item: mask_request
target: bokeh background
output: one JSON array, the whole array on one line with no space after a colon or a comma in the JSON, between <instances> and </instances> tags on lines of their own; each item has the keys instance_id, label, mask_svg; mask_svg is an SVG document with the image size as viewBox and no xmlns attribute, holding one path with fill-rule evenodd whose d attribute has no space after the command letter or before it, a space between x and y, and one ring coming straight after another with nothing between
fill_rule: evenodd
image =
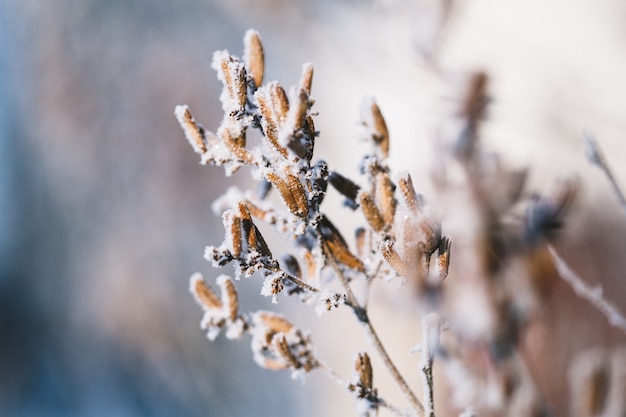
<instances>
[{"instance_id":1,"label":"bokeh background","mask_svg":"<svg viewBox=\"0 0 626 417\"><path fill-rule=\"evenodd\" d=\"M603 176L585 161L581 136L585 127L596 134L619 180L626 179L624 135L626 131L626 3L620 0L472 0L318 1L294 0L58 0L53 2L0 0L0 416L286 416L341 415L352 410L352 399L322 377L314 376L304 385L290 381L289 375L266 372L253 365L247 342L207 342L199 328L200 312L187 292L187 276L196 271L217 275L202 258L203 246L221 242L222 224L210 211L211 202L233 183L246 184L246 176L225 179L220 168L200 166L172 115L175 104L188 104L204 126L215 130L221 118L218 81L210 67L212 51L225 48L238 55L246 28L259 29L266 47L266 76L288 86L297 82L302 62L315 63L316 128L322 132L316 154L347 175L356 175L359 156L354 149L359 104L366 95L376 96L392 134L391 161L396 170L409 170L426 196L432 188L430 177L447 120L454 115L455 96L466 75L479 68L490 73L493 99L484 140L514 166L532 166L531 186L543 191L559 178L575 174L581 179L582 194L563 248L587 280L601 282L609 296L626 311L626 286L623 282L626 223ZM608 347L625 343L596 313L562 287L551 309L560 325L545 346L554 369L542 371L548 392L560 402L566 401L565 362L576 351L595 343ZM337 357L337 368L348 373L352 362L345 334L330 329L331 319L313 320L313 314L293 312L316 334L321 353ZM377 316L386 336L393 339L392 353L412 362L406 350L417 341L415 322L404 310L390 307ZM240 296L245 309L272 308L268 300L258 298L259 283L250 282ZM356 221L331 201L330 208L349 223ZM575 330L581 334L566 346L557 344ZM284 301L285 308L300 311L297 305ZM357 330L353 343L363 343Z\"/></svg>"}]
</instances>

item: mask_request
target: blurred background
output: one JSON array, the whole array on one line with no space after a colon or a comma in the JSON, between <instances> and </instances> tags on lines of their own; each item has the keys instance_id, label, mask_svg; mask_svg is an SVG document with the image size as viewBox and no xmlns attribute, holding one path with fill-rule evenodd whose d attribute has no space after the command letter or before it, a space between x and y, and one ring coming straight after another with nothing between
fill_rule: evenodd
<instances>
[{"instance_id":1,"label":"blurred background","mask_svg":"<svg viewBox=\"0 0 626 417\"><path fill-rule=\"evenodd\" d=\"M469 72L480 69L490 73L493 100L484 130L486 142L514 166L532 166L531 185L541 191L558 179L575 173L582 182L582 197L562 248L585 278L602 283L611 299L626 311L626 286L623 281L626 223L603 176L584 159L581 132L586 128L595 133L619 180L626 179L624 135L626 131L626 3L620 0L466 0L309 1L303 0L58 0L53 2L0 0L0 416L285 416L344 415L353 411L353 399L322 377L313 375L305 385L291 382L289 375L267 372L254 366L247 342L207 341L198 326L201 313L187 292L189 274L200 270L211 280L218 275L202 257L204 245L222 242L222 223L210 210L211 202L234 183L246 185L245 174L226 179L221 168L200 166L172 115L175 104L188 104L202 125L215 131L221 118L220 84L210 66L213 50L224 49L240 56L244 31L251 27L260 31L266 50L266 78L290 86L297 82L302 62L313 62L316 127L321 133L316 155L348 176L356 176L360 153L354 151L359 105L365 95L376 96L392 135L391 166L411 172L417 185L427 196L432 189L430 174L437 159L437 142L454 112L457 89ZM557 320L584 325L579 337L566 347L556 345L573 329L561 326L547 341L547 356L556 360L553 372L544 372L550 394L564 402L565 361L576 351L595 343L609 347L625 342L564 286L557 293L566 300L550 306ZM338 356L336 367L350 373L353 353L328 327L330 319L313 320L313 313L296 313L302 327L311 327L322 356ZM413 363L406 350L418 341L406 311L390 308L376 316L386 336L397 339L391 353ZM258 298L259 282L244 283L243 309L272 308L269 300ZM327 211L357 223L332 200ZM301 310L297 304L280 300L287 309ZM354 343L363 343L357 328Z\"/></svg>"}]
</instances>

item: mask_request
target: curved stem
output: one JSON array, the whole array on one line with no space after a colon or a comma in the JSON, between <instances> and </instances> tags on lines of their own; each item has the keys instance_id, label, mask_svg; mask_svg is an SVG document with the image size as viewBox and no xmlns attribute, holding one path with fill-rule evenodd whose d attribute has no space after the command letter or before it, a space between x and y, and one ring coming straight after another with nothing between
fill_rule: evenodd
<instances>
[{"instance_id":1,"label":"curved stem","mask_svg":"<svg viewBox=\"0 0 626 417\"><path fill-rule=\"evenodd\" d=\"M425 410L423 406L409 386L389 356L371 322L365 308L360 305L345 276L335 261L335 260L329 257L329 261L339 280L346 291L347 303L353 310L365 330L367 336L393 378L412 407L420 416L424 416Z\"/></svg>"}]
</instances>

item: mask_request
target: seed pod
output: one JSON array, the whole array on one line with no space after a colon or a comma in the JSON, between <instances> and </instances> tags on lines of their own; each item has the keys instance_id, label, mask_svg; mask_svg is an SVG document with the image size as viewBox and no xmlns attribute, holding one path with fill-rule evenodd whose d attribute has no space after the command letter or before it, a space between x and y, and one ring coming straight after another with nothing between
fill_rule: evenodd
<instances>
[{"instance_id":1,"label":"seed pod","mask_svg":"<svg viewBox=\"0 0 626 417\"><path fill-rule=\"evenodd\" d=\"M269 84L270 90L270 97L274 120L278 123L279 126L286 120L290 106L288 97L285 91L281 85L277 82L273 82Z\"/></svg>"},{"instance_id":2,"label":"seed pod","mask_svg":"<svg viewBox=\"0 0 626 417\"><path fill-rule=\"evenodd\" d=\"M225 145L234 156L238 159L250 165L254 165L255 163L254 157L252 155L248 150L244 148L245 144L245 131L241 131L239 135L235 137L231 135L231 130L223 126L218 129L218 135L222 140Z\"/></svg>"},{"instance_id":3,"label":"seed pod","mask_svg":"<svg viewBox=\"0 0 626 417\"><path fill-rule=\"evenodd\" d=\"M302 366L299 362L297 358L292 351L288 343L284 334L277 334L272 341L275 347L277 352L285 361L289 366L295 369L298 369Z\"/></svg>"},{"instance_id":4,"label":"seed pod","mask_svg":"<svg viewBox=\"0 0 626 417\"><path fill-rule=\"evenodd\" d=\"M225 275L221 275L215 280L221 289L221 298L222 304L228 307L228 318L233 322L238 316L238 306L239 308L238 299L238 295L234 284L230 277Z\"/></svg>"},{"instance_id":5,"label":"seed pod","mask_svg":"<svg viewBox=\"0 0 626 417\"><path fill-rule=\"evenodd\" d=\"M362 387L369 391L373 390L373 372L369 355L365 352L359 353L355 362L355 369L359 377L359 382Z\"/></svg>"},{"instance_id":6,"label":"seed pod","mask_svg":"<svg viewBox=\"0 0 626 417\"><path fill-rule=\"evenodd\" d=\"M363 213L370 226L377 232L380 232L383 228L385 224L381 213L368 192L362 191L359 195L359 202Z\"/></svg>"},{"instance_id":7,"label":"seed pod","mask_svg":"<svg viewBox=\"0 0 626 417\"><path fill-rule=\"evenodd\" d=\"M381 253L389 265L395 270L397 274L403 277L408 277L411 272L405 261L399 256L394 247L394 240L388 239L380 243L380 249Z\"/></svg>"},{"instance_id":8,"label":"seed pod","mask_svg":"<svg viewBox=\"0 0 626 417\"><path fill-rule=\"evenodd\" d=\"M573 362L573 366L570 373L570 380L572 404L572 414L581 417L588 417L604 415L603 411L606 411L606 403L610 380L610 369L606 352L599 350L591 350L578 355Z\"/></svg>"},{"instance_id":9,"label":"seed pod","mask_svg":"<svg viewBox=\"0 0 626 417\"><path fill-rule=\"evenodd\" d=\"M360 227L355 230L355 237L358 257L365 258L368 254L368 245L369 243L367 237L367 232L365 228Z\"/></svg>"},{"instance_id":10,"label":"seed pod","mask_svg":"<svg viewBox=\"0 0 626 417\"><path fill-rule=\"evenodd\" d=\"M266 327L273 333L287 333L293 329L294 325L291 323L281 315L268 311L260 311L255 314L255 318L262 324Z\"/></svg>"},{"instance_id":11,"label":"seed pod","mask_svg":"<svg viewBox=\"0 0 626 417\"><path fill-rule=\"evenodd\" d=\"M328 256L351 269L357 270L361 272L365 272L365 267L361 261L351 253L345 241L339 232L331 222L324 216L320 219L319 226L319 231L323 239L323 244L322 246L327 256Z\"/></svg>"},{"instance_id":12,"label":"seed pod","mask_svg":"<svg viewBox=\"0 0 626 417\"><path fill-rule=\"evenodd\" d=\"M254 95L258 107L261 115L261 125L264 135L265 140L269 147L281 154L284 158L288 158L288 152L283 146L279 144L278 137L279 123L280 115L284 113L283 120L286 115L288 108L288 102L286 102L286 95L278 83L272 82L258 89ZM280 98L284 95L285 102Z\"/></svg>"},{"instance_id":13,"label":"seed pod","mask_svg":"<svg viewBox=\"0 0 626 417\"><path fill-rule=\"evenodd\" d=\"M480 120L484 114L484 112L487 102L487 92L488 78L486 73L482 72L478 72L472 75L468 91L461 108L461 115L465 117L472 124L473 124Z\"/></svg>"},{"instance_id":14,"label":"seed pod","mask_svg":"<svg viewBox=\"0 0 626 417\"><path fill-rule=\"evenodd\" d=\"M297 213L293 213L301 217L306 217L308 213L308 202L303 185L297 177L291 174L287 174L287 183L290 189L294 199L297 209Z\"/></svg>"},{"instance_id":15,"label":"seed pod","mask_svg":"<svg viewBox=\"0 0 626 417\"><path fill-rule=\"evenodd\" d=\"M284 270L289 274L297 278L302 278L301 268L297 260L293 255L289 254L282 255L282 261L284 265Z\"/></svg>"},{"instance_id":16,"label":"seed pod","mask_svg":"<svg viewBox=\"0 0 626 417\"><path fill-rule=\"evenodd\" d=\"M226 96L222 96L222 102L224 111L228 114L234 114L244 110L247 102L247 85L246 81L247 77L244 64L234 57L229 55L227 51L218 51L214 53L212 66L218 73L218 77L224 85L226 90Z\"/></svg>"},{"instance_id":17,"label":"seed pod","mask_svg":"<svg viewBox=\"0 0 626 417\"><path fill-rule=\"evenodd\" d=\"M254 223L253 222L248 208L246 203L242 201L238 203L238 214L241 219L242 235L245 239L248 245L249 250L255 250L263 256L272 257L272 254L264 239Z\"/></svg>"},{"instance_id":18,"label":"seed pod","mask_svg":"<svg viewBox=\"0 0 626 417\"><path fill-rule=\"evenodd\" d=\"M396 201L394 195L394 187L389 177L389 174L385 172L379 172L376 177L376 200L384 221L384 224L388 226L392 225L394 221L396 206Z\"/></svg>"},{"instance_id":19,"label":"seed pod","mask_svg":"<svg viewBox=\"0 0 626 417\"><path fill-rule=\"evenodd\" d=\"M308 211L308 207L306 197L303 186L295 176L288 174L287 181L284 180L272 172L268 172L266 175L267 180L271 182L273 186L277 189L289 211L299 217L306 217Z\"/></svg>"},{"instance_id":20,"label":"seed pod","mask_svg":"<svg viewBox=\"0 0 626 417\"><path fill-rule=\"evenodd\" d=\"M360 188L357 184L333 170L328 176L328 180L333 187L340 193L348 199L350 207L354 209L358 206L357 202L357 198Z\"/></svg>"},{"instance_id":21,"label":"seed pod","mask_svg":"<svg viewBox=\"0 0 626 417\"><path fill-rule=\"evenodd\" d=\"M251 78L255 90L262 85L264 74L264 51L260 36L258 32L250 28L245 34L244 39L244 51L243 58L246 69Z\"/></svg>"},{"instance_id":22,"label":"seed pod","mask_svg":"<svg viewBox=\"0 0 626 417\"><path fill-rule=\"evenodd\" d=\"M441 238L438 250L437 261L437 267L440 279L443 280L447 277L449 268L450 260L450 255L452 240L448 237L445 236Z\"/></svg>"},{"instance_id":23,"label":"seed pod","mask_svg":"<svg viewBox=\"0 0 626 417\"><path fill-rule=\"evenodd\" d=\"M389 151L389 134L386 123L379 108L374 99L368 98L362 106L361 117L364 125L371 129L371 137L380 151L380 156L384 158L388 157Z\"/></svg>"},{"instance_id":24,"label":"seed pod","mask_svg":"<svg viewBox=\"0 0 626 417\"><path fill-rule=\"evenodd\" d=\"M303 251L303 256L305 263L305 275L306 279L313 279L317 274L317 264L314 255L308 250Z\"/></svg>"},{"instance_id":25,"label":"seed pod","mask_svg":"<svg viewBox=\"0 0 626 417\"><path fill-rule=\"evenodd\" d=\"M299 88L303 90L310 97L311 92L313 73L313 65L309 63L305 63L307 64L303 64L302 69L301 77L299 83Z\"/></svg>"},{"instance_id":26,"label":"seed pod","mask_svg":"<svg viewBox=\"0 0 626 417\"><path fill-rule=\"evenodd\" d=\"M242 240L241 233L242 235L241 219L237 216L233 210L226 210L222 216L224 225L226 232L226 240L228 248L234 258L240 258L242 247Z\"/></svg>"},{"instance_id":27,"label":"seed pod","mask_svg":"<svg viewBox=\"0 0 626 417\"><path fill-rule=\"evenodd\" d=\"M186 138L196 153L201 154L207 152L207 140L205 136L204 128L196 122L189 110L188 106L184 105L180 105L175 107L175 115L179 123L185 134Z\"/></svg>"},{"instance_id":28,"label":"seed pod","mask_svg":"<svg viewBox=\"0 0 626 417\"><path fill-rule=\"evenodd\" d=\"M398 187L404 200L407 207L413 215L418 213L422 209L423 203L421 196L416 193L412 182L411 176L408 173L406 176L399 179L398 183Z\"/></svg>"},{"instance_id":29,"label":"seed pod","mask_svg":"<svg viewBox=\"0 0 626 417\"><path fill-rule=\"evenodd\" d=\"M190 291L196 301L204 310L213 309L221 309L223 305L221 301L209 286L205 282L201 274L199 273L195 273L190 278Z\"/></svg>"},{"instance_id":30,"label":"seed pod","mask_svg":"<svg viewBox=\"0 0 626 417\"><path fill-rule=\"evenodd\" d=\"M294 93L292 90L292 101L293 101L288 114L286 127L288 130L286 133L291 136L303 127L306 119L309 106L309 99L308 95L304 89L300 88Z\"/></svg>"}]
</instances>

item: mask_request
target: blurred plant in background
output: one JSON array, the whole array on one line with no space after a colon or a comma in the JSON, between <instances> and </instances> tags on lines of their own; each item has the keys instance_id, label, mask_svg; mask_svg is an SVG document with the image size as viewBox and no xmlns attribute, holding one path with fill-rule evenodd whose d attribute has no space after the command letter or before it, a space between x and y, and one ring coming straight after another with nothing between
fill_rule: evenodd
<instances>
[{"instance_id":1,"label":"blurred plant in background","mask_svg":"<svg viewBox=\"0 0 626 417\"><path fill-rule=\"evenodd\" d=\"M410 175L394 173L388 163L391 135L376 101L367 98L361 109L362 138L369 146L359 165L365 184L360 185L331 169L324 160L312 161L319 133L314 128L312 105L313 66L305 63L299 83L287 92L277 81L263 84L265 68L264 50L258 32L250 30L245 34L242 60L225 50L214 52L212 66L223 86L220 98L225 116L214 134L197 122L186 105L176 107L175 115L194 151L201 155L201 163L224 166L227 177L247 165L260 185L257 195L233 187L212 206L222 218L226 236L221 246L207 246L204 256L216 269L234 263L236 280L263 275L262 295L271 297L275 304L281 292L314 306L319 315L340 308L350 308L370 342L368 347L377 353L408 403L407 408L391 405L374 385L374 372L366 349L357 354L354 378L342 377L316 354L311 337L279 313L261 310L248 314L240 311L236 282L225 274L216 278L222 296L217 295L199 273L191 276L190 291L205 313L200 325L211 341L225 328L227 339L239 339L248 332L256 364L269 370L291 370L294 377L320 369L356 395L358 415L377 415L381 407L396 415L435 416L435 410L473 415L545 416L563 414L537 385L528 358L537 348L526 340L532 327L544 327L545 306L559 273L578 295L598 308L612 324L626 333L626 318L596 289L590 288L570 270L551 245L575 199L578 186L574 180L563 181L552 196L524 198L527 171L506 169L499 157L479 147L480 129L488 102L488 76L480 72L471 77L460 107L460 127L433 174L440 192L449 194L448 201L461 204L468 226L455 247L455 261L451 261L452 239L444 234L441 221L422 195L416 192ZM400 280L412 293L419 310L413 319L422 323L422 337L417 348L422 356L417 367L423 374L423 396L417 396L387 352L371 318L368 301L373 283ZM611 354L594 353L594 360L577 358L572 365L570 413L578 416L623 415L626 411L626 349ZM366 226L355 229L356 253L351 250L340 229L330 221L334 214L322 211L329 184L346 198L345 205L363 215ZM258 220L272 226L297 248L277 258L257 225ZM450 393L447 401L435 405L434 361L441 362ZM590 160L605 169L623 205L624 198L594 140L587 136ZM261 134L259 144L249 145L254 128ZM272 189L280 196L279 201L271 201ZM460 171L451 176L451 167ZM446 283L450 266L453 272Z\"/></svg>"}]
</instances>

